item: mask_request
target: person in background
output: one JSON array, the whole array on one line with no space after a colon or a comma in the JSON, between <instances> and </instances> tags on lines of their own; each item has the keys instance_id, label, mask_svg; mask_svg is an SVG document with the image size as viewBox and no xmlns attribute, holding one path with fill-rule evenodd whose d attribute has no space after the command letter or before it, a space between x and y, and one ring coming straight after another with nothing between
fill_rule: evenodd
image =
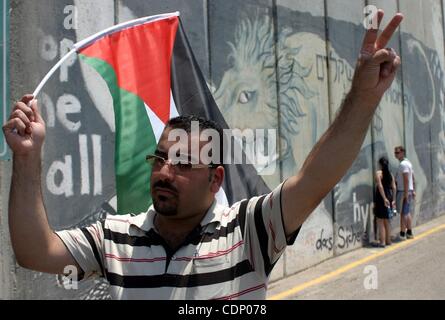
<instances>
[{"instance_id":1,"label":"person in background","mask_svg":"<svg viewBox=\"0 0 445 320\"><path fill-rule=\"evenodd\" d=\"M389 169L389 160L385 157L381 157L378 161L380 169L376 171L375 176L376 187L375 194L375 214L377 218L377 222L379 235L379 247L384 247L391 244L391 228L390 221L395 205L395 201L396 187L395 180Z\"/></svg>"},{"instance_id":2,"label":"person in background","mask_svg":"<svg viewBox=\"0 0 445 320\"><path fill-rule=\"evenodd\" d=\"M413 199L415 198L415 184L413 168L411 162L406 158L404 146L395 147L394 155L400 162L396 175L397 193L396 197L397 211L400 212L400 240L405 240L405 234L407 239L413 239L412 226L412 219L411 215Z\"/></svg>"}]
</instances>

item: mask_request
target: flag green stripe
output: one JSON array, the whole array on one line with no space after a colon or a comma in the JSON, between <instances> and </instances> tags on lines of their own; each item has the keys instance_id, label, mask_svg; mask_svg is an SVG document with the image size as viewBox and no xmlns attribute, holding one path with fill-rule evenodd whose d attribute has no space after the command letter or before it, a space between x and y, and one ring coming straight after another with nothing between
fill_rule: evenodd
<instances>
[{"instance_id":1,"label":"flag green stripe","mask_svg":"<svg viewBox=\"0 0 445 320\"><path fill-rule=\"evenodd\" d=\"M152 203L150 193L150 180L151 170L145 160L145 156L149 153L153 153L156 148L156 139L148 116L143 102L138 96L119 87L114 69L105 61L80 54L79 57L85 62L96 70L105 80L112 95L114 108L116 129L115 140L115 166L116 182L117 202L118 206L117 210L119 214L136 213L145 212Z\"/></svg>"}]
</instances>

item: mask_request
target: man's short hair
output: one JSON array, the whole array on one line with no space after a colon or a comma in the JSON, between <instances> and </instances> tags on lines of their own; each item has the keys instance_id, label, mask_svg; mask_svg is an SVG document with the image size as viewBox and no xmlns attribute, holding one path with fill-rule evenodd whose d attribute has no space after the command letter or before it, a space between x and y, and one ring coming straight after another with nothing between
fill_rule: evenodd
<instances>
[{"instance_id":1,"label":"man's short hair","mask_svg":"<svg viewBox=\"0 0 445 320\"><path fill-rule=\"evenodd\" d=\"M172 118L167 122L166 126L170 128L179 129L183 129L187 132L191 132L191 125L193 121L198 122L200 130L211 129L215 129L222 135L222 129L217 123L213 121L199 116L191 115L180 115L180 116Z\"/></svg>"},{"instance_id":2,"label":"man's short hair","mask_svg":"<svg viewBox=\"0 0 445 320\"><path fill-rule=\"evenodd\" d=\"M399 146L395 147L395 150L397 150L401 151L405 153L405 148L402 146Z\"/></svg>"},{"instance_id":3,"label":"man's short hair","mask_svg":"<svg viewBox=\"0 0 445 320\"><path fill-rule=\"evenodd\" d=\"M217 164L223 164L223 142L224 136L222 127L214 121L199 116L191 115L180 115L180 116L172 118L166 123L166 127L173 129L182 129L189 133L191 132L191 128L192 122L198 122L200 131L207 129L212 129L217 131L220 139L219 143L220 153L220 162Z\"/></svg>"}]
</instances>

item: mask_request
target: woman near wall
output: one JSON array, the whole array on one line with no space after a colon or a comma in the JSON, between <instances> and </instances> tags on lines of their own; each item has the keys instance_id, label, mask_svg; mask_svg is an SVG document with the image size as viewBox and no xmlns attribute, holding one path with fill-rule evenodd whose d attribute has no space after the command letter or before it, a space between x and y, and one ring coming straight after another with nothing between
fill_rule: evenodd
<instances>
[{"instance_id":1,"label":"woman near wall","mask_svg":"<svg viewBox=\"0 0 445 320\"><path fill-rule=\"evenodd\" d=\"M380 168L375 175L376 184L375 199L375 214L377 218L379 237L379 246L384 247L391 244L391 231L390 220L392 216L393 209L395 208L395 203L393 195L395 195L396 189L395 180L389 169L389 163L387 157L381 157L378 162Z\"/></svg>"}]
</instances>

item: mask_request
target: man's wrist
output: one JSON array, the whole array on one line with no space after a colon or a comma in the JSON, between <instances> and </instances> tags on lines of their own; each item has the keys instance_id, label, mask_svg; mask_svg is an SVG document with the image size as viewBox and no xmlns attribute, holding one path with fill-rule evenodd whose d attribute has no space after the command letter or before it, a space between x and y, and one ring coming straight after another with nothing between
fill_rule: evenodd
<instances>
[{"instance_id":1,"label":"man's wrist","mask_svg":"<svg viewBox=\"0 0 445 320\"><path fill-rule=\"evenodd\" d=\"M31 152L33 153L21 154L13 154L13 175L17 177L25 176L30 179L39 179L41 171L41 152L35 152L37 153Z\"/></svg>"},{"instance_id":2,"label":"man's wrist","mask_svg":"<svg viewBox=\"0 0 445 320\"><path fill-rule=\"evenodd\" d=\"M373 113L377 107L381 99L382 98L372 92L367 91L352 87L348 94L349 100L350 100L352 104L357 105L356 104L360 105L363 111L368 110Z\"/></svg>"},{"instance_id":3,"label":"man's wrist","mask_svg":"<svg viewBox=\"0 0 445 320\"><path fill-rule=\"evenodd\" d=\"M29 152L25 154L20 154L14 153L13 156L13 161L16 163L25 163L40 162L41 158L41 153L40 151L38 152Z\"/></svg>"}]
</instances>

